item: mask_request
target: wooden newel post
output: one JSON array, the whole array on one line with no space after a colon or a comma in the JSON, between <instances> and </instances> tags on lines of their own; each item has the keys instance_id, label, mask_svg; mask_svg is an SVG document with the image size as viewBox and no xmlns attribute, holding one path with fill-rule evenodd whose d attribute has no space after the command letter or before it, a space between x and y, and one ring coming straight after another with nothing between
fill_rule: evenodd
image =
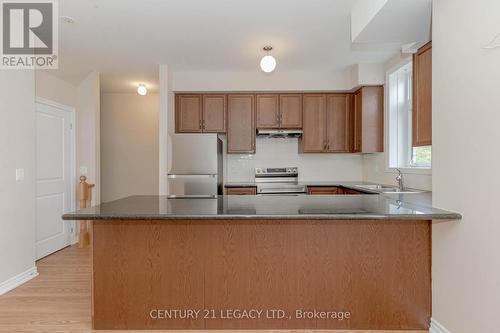
<instances>
[{"instance_id":1,"label":"wooden newel post","mask_svg":"<svg viewBox=\"0 0 500 333\"><path fill-rule=\"evenodd\" d=\"M88 184L86 181L87 177L82 175L80 178L79 190L78 191L79 196L80 208L86 208L91 206L92 194L91 189L96 185L92 184ZM89 233L91 226L89 221L80 221L79 243L79 248L87 247L90 243L90 233Z\"/></svg>"}]
</instances>

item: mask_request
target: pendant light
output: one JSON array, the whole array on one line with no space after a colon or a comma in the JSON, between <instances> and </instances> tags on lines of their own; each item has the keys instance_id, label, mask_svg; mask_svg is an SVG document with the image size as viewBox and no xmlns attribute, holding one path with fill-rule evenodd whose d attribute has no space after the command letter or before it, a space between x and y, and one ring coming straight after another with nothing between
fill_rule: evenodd
<instances>
[{"instance_id":1,"label":"pendant light","mask_svg":"<svg viewBox=\"0 0 500 333\"><path fill-rule=\"evenodd\" d=\"M270 73L274 71L276 66L276 61L274 57L269 54L272 49L273 49L272 46L266 46L262 49L268 54L261 59L260 64L261 69L266 73Z\"/></svg>"}]
</instances>

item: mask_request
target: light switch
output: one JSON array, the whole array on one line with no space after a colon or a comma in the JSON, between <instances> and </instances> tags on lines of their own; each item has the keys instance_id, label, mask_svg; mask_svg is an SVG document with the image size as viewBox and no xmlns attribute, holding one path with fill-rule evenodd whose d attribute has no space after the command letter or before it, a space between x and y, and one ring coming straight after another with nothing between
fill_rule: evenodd
<instances>
[{"instance_id":1,"label":"light switch","mask_svg":"<svg viewBox=\"0 0 500 333\"><path fill-rule=\"evenodd\" d=\"M16 169L16 180L17 182L21 182L24 181L25 177L25 170L23 169Z\"/></svg>"},{"instance_id":2,"label":"light switch","mask_svg":"<svg viewBox=\"0 0 500 333\"><path fill-rule=\"evenodd\" d=\"M80 166L79 171L80 169L80 175L88 176L87 175L88 171L88 167L84 166Z\"/></svg>"}]
</instances>

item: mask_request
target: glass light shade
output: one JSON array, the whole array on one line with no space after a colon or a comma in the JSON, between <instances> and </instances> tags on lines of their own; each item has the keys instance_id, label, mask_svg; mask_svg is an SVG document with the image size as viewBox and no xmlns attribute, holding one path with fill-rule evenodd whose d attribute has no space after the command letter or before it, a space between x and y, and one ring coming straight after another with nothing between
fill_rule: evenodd
<instances>
[{"instance_id":1,"label":"glass light shade","mask_svg":"<svg viewBox=\"0 0 500 333\"><path fill-rule=\"evenodd\" d=\"M140 84L137 89L137 92L138 94L143 96L147 94L147 89L145 85L144 84Z\"/></svg>"},{"instance_id":2,"label":"glass light shade","mask_svg":"<svg viewBox=\"0 0 500 333\"><path fill-rule=\"evenodd\" d=\"M276 66L276 61L274 57L270 55L267 55L263 57L260 62L260 66L262 70L263 71L267 73L273 72Z\"/></svg>"}]
</instances>

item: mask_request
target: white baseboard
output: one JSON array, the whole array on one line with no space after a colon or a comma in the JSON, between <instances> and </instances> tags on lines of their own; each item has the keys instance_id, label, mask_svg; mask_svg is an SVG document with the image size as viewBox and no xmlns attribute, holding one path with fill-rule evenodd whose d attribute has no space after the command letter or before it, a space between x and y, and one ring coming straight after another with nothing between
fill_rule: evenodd
<instances>
[{"instance_id":1,"label":"white baseboard","mask_svg":"<svg viewBox=\"0 0 500 333\"><path fill-rule=\"evenodd\" d=\"M39 275L38 274L36 266L31 268L26 271L19 274L3 282L0 282L0 295L2 295L12 290L35 277Z\"/></svg>"},{"instance_id":2,"label":"white baseboard","mask_svg":"<svg viewBox=\"0 0 500 333\"><path fill-rule=\"evenodd\" d=\"M435 320L436 319L431 318L431 325L429 331L429 333L452 333L447 329L441 324Z\"/></svg>"}]
</instances>

